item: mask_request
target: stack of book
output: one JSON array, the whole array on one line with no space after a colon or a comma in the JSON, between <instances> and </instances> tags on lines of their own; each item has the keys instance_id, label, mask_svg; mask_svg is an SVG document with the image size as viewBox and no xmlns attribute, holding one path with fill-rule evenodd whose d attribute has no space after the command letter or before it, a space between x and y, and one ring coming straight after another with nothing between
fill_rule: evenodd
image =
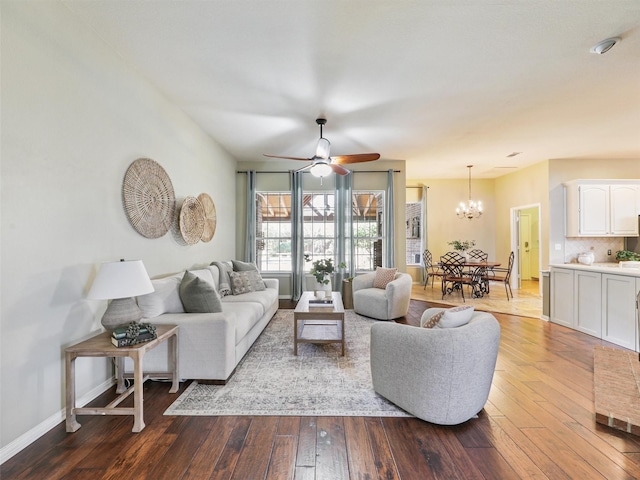
<instances>
[{"instance_id":1,"label":"stack of book","mask_svg":"<svg viewBox=\"0 0 640 480\"><path fill-rule=\"evenodd\" d=\"M143 325L139 328L139 333L134 337L131 336L129 327L121 327L117 328L112 332L111 341L117 347L125 347L148 341L157 338L156 331L152 331L147 327Z\"/></svg>"},{"instance_id":2,"label":"stack of book","mask_svg":"<svg viewBox=\"0 0 640 480\"><path fill-rule=\"evenodd\" d=\"M313 298L309 300L309 306L314 306L312 307L321 306L333 307L333 302L332 298L325 299L321 299Z\"/></svg>"}]
</instances>

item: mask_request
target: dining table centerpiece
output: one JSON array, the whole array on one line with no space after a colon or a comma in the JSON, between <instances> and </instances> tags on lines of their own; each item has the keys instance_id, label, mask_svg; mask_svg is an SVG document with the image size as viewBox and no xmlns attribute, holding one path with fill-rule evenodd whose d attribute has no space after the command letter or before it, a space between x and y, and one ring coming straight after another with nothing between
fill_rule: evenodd
<instances>
[{"instance_id":1,"label":"dining table centerpiece","mask_svg":"<svg viewBox=\"0 0 640 480\"><path fill-rule=\"evenodd\" d=\"M454 240L446 243L452 246L454 250L459 252L466 258L467 262L469 259L467 251L475 246L476 244L475 240L464 240L462 241L458 240Z\"/></svg>"}]
</instances>

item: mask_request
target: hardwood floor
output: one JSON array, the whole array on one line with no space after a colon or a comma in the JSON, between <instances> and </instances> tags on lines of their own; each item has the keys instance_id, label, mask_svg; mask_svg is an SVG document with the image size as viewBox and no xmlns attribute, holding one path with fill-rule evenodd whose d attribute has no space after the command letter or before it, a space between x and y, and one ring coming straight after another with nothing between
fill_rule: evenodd
<instances>
[{"instance_id":1,"label":"hardwood floor","mask_svg":"<svg viewBox=\"0 0 640 480\"><path fill-rule=\"evenodd\" d=\"M132 417L79 416L82 429L67 435L62 423L1 466L0 476L3 480L18 479L303 479L495 479L538 478L561 479L640 479L640 437L605 427L595 422L593 399L593 345L611 345L579 332L531 318L496 313L502 329L500 351L489 402L478 418L454 427L437 426L412 418L342 417L165 417L162 413L177 397L168 393L169 383L147 381L144 387L146 428L140 433L131 433ZM427 304L413 299L405 323L416 325ZM103 405L116 395L110 390L92 404Z\"/></svg>"}]
</instances>

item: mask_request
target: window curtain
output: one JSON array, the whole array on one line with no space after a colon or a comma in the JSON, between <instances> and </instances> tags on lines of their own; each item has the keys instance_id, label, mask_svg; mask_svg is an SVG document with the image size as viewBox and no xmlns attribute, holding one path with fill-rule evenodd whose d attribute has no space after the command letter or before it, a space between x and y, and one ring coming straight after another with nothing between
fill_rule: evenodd
<instances>
[{"instance_id":1,"label":"window curtain","mask_svg":"<svg viewBox=\"0 0 640 480\"><path fill-rule=\"evenodd\" d=\"M335 182L335 231L334 244L335 246L336 264L335 286L339 292L343 279L354 276L354 269L353 260L354 256L352 212L352 173L344 176L336 175ZM344 271L338 267L342 261L346 264L346 270Z\"/></svg>"},{"instance_id":2,"label":"window curtain","mask_svg":"<svg viewBox=\"0 0 640 480\"><path fill-rule=\"evenodd\" d=\"M387 186L385 194L385 212L386 220L384 223L383 258L383 266L387 268L391 268L395 267L395 228L394 197L394 173L392 169L388 169L388 175Z\"/></svg>"},{"instance_id":3,"label":"window curtain","mask_svg":"<svg viewBox=\"0 0 640 480\"><path fill-rule=\"evenodd\" d=\"M429 248L428 238L427 233L427 200L428 186L422 186L421 209L421 232L420 232L422 240L422 252ZM422 272L422 283L426 282L426 274L424 268L424 261L421 257L421 263L423 267Z\"/></svg>"},{"instance_id":4,"label":"window curtain","mask_svg":"<svg viewBox=\"0 0 640 480\"><path fill-rule=\"evenodd\" d=\"M300 172L290 171L291 199L291 240L292 284L292 301L298 301L301 296L304 289L305 276L304 271L304 250L303 227L303 174Z\"/></svg>"},{"instance_id":5,"label":"window curtain","mask_svg":"<svg viewBox=\"0 0 640 480\"><path fill-rule=\"evenodd\" d=\"M246 228L245 261L247 262L256 263L256 223L257 219L256 204L256 181L257 175L255 170L247 171L247 217Z\"/></svg>"}]
</instances>

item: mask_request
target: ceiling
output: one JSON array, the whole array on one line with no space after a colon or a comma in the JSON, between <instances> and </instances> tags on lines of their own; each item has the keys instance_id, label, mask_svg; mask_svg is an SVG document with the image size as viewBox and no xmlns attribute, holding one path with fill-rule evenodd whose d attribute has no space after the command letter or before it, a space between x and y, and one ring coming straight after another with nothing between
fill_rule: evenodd
<instances>
[{"instance_id":1,"label":"ceiling","mask_svg":"<svg viewBox=\"0 0 640 480\"><path fill-rule=\"evenodd\" d=\"M331 141L333 155L378 152L383 160L406 160L407 178L466 178L471 163L474 177L494 178L543 160L569 158L640 159L640 0L377 0L357 1L335 0L154 0L61 0L85 25L240 161L271 161L263 153L311 158L320 132L314 120L321 115L328 119L323 135ZM623 40L603 56L588 50L604 38L619 36Z\"/></svg>"}]
</instances>

